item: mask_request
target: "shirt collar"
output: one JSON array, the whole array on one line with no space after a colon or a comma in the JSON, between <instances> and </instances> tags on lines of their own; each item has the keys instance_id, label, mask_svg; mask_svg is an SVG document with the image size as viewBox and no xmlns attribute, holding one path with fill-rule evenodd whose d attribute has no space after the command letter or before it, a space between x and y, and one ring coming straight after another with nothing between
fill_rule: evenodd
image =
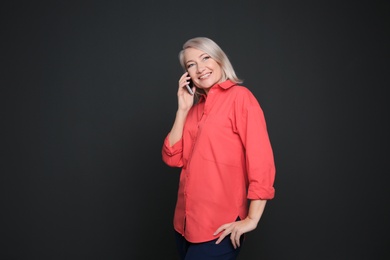
<instances>
[{"instance_id":1,"label":"shirt collar","mask_svg":"<svg viewBox=\"0 0 390 260\"><path fill-rule=\"evenodd\" d=\"M226 90L234 86L235 85L237 84L235 83L228 79L229 80L223 81L225 82L218 83L214 85L210 88L210 90L214 88L214 89L216 88L220 88ZM205 100L207 96L206 94L201 94L200 99L200 101Z\"/></svg>"},{"instance_id":2,"label":"shirt collar","mask_svg":"<svg viewBox=\"0 0 390 260\"><path fill-rule=\"evenodd\" d=\"M215 85L213 87L217 85L218 86L225 90L228 89L233 86L237 84L233 82L230 80L226 80L226 81L219 83L218 83Z\"/></svg>"}]
</instances>

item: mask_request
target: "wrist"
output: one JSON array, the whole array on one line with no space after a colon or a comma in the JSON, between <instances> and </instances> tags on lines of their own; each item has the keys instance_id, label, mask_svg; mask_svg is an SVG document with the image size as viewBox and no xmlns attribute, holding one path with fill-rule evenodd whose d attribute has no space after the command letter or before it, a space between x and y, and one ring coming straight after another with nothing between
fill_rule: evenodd
<instances>
[{"instance_id":1,"label":"wrist","mask_svg":"<svg viewBox=\"0 0 390 260\"><path fill-rule=\"evenodd\" d=\"M249 214L246 218L247 220L255 226L257 227L258 221L259 223L259 218L253 217L252 218Z\"/></svg>"},{"instance_id":2,"label":"wrist","mask_svg":"<svg viewBox=\"0 0 390 260\"><path fill-rule=\"evenodd\" d=\"M186 117L189 111L189 109L183 109L179 108L176 113L178 115L176 116Z\"/></svg>"}]
</instances>

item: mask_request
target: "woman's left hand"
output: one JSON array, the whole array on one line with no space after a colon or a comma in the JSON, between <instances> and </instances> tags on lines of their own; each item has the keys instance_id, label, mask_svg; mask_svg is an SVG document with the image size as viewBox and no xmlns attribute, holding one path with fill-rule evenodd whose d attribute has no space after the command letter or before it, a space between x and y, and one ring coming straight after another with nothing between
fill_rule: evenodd
<instances>
[{"instance_id":1,"label":"woman's left hand","mask_svg":"<svg viewBox=\"0 0 390 260\"><path fill-rule=\"evenodd\" d=\"M219 227L214 234L215 235L220 234L218 233L223 232L216 242L216 244L219 244L224 238L230 234L230 239L232 243L234 248L240 247L240 238L242 234L249 232L253 230L257 227L257 221L253 219L247 218L243 219L245 220L237 221L225 224Z\"/></svg>"}]
</instances>

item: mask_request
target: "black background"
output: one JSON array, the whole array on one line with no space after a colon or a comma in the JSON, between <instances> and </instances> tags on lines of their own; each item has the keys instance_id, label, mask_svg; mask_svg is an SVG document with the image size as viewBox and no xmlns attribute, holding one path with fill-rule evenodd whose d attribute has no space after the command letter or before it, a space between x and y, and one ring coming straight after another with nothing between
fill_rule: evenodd
<instances>
[{"instance_id":1,"label":"black background","mask_svg":"<svg viewBox=\"0 0 390 260\"><path fill-rule=\"evenodd\" d=\"M1 153L1 172L0 259L177 259L172 232L172 219L176 196L179 169L167 167L161 160L162 143L173 122L177 105L176 94L177 82L182 72L177 56L184 42L191 37L204 36L214 39L228 55L238 75L258 99L265 113L277 168L275 199L269 202L257 229L249 234L239 259L384 259L390 255L388 244L389 224L388 108L386 90L389 86L389 1L139 1L11 1L1 3Z\"/></svg>"}]
</instances>

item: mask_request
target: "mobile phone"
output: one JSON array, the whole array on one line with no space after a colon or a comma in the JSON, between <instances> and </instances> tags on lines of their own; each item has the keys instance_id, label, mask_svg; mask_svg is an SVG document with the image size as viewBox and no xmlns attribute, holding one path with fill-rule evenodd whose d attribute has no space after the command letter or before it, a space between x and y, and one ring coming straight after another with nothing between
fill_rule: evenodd
<instances>
[{"instance_id":1,"label":"mobile phone","mask_svg":"<svg viewBox=\"0 0 390 260\"><path fill-rule=\"evenodd\" d=\"M189 79L189 84L186 85L186 87L188 91L191 95L194 95L194 93L192 89L193 84L191 79Z\"/></svg>"}]
</instances>

